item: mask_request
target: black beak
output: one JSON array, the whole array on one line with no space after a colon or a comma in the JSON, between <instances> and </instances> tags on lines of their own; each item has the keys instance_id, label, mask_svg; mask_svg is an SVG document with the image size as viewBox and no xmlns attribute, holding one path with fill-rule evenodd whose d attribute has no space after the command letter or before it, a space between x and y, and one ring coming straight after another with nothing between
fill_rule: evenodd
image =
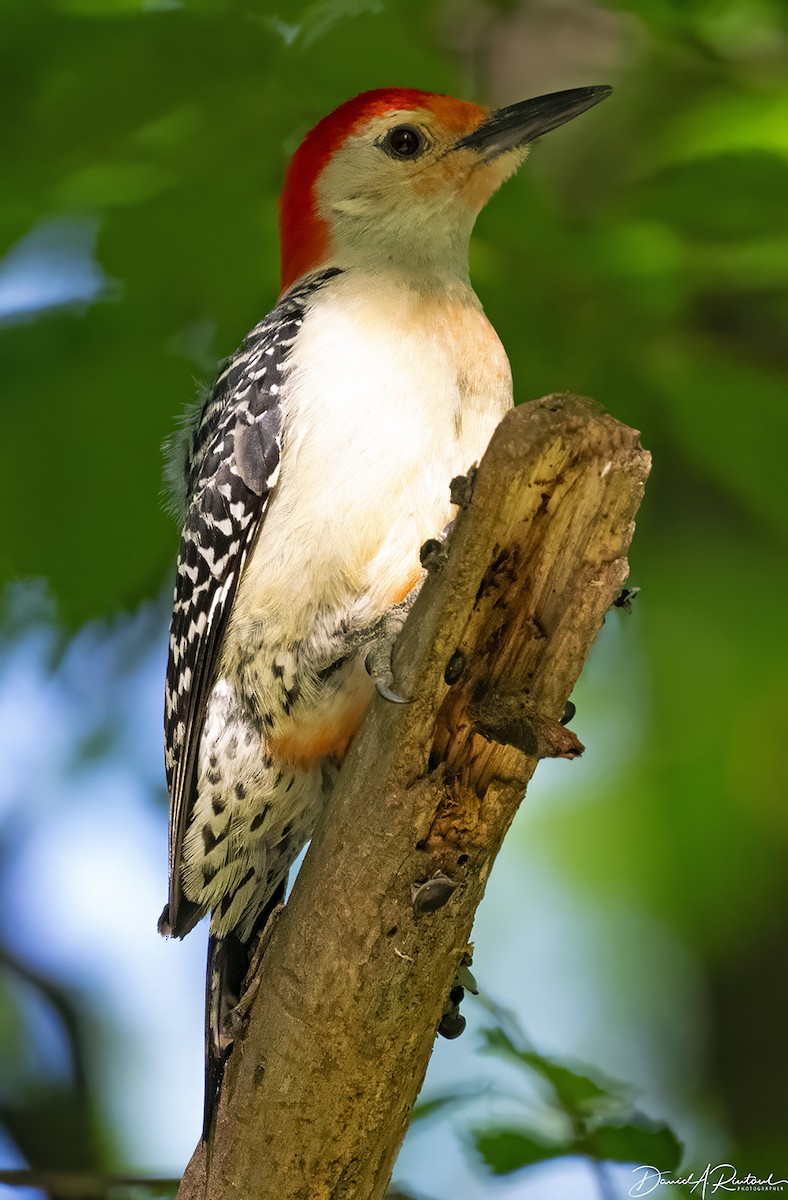
<instances>
[{"instance_id":1,"label":"black beak","mask_svg":"<svg viewBox=\"0 0 788 1200\"><path fill-rule=\"evenodd\" d=\"M525 145L576 117L611 94L612 87L605 85L566 90L529 99L493 112L475 131L458 142L454 148L474 148L483 152L487 158L492 158L503 152Z\"/></svg>"}]
</instances>

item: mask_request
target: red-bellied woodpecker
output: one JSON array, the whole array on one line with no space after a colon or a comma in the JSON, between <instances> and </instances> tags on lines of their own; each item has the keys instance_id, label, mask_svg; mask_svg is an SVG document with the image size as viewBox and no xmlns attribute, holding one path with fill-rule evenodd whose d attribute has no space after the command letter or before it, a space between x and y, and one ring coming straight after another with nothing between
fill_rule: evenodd
<instances>
[{"instance_id":1,"label":"red-bellied woodpecker","mask_svg":"<svg viewBox=\"0 0 788 1200\"><path fill-rule=\"evenodd\" d=\"M290 163L281 202L282 296L273 311L253 330L227 364L175 449L174 476L184 514L171 632L165 715L167 777L171 797L169 901L159 926L167 935L184 936L204 913L211 913L208 992L206 1118L209 1122L229 1041L227 1014L238 998L254 939L282 893L288 870L309 836L375 688L365 663L386 661L379 651L392 637L421 581L420 546L451 521L449 482L480 458L497 423L513 403L508 359L468 280L468 244L474 222L485 202L525 159L530 142L598 103L611 89L588 87L543 96L494 111L445 96L394 87L362 94L340 106L310 132ZM379 686L391 698L389 676Z\"/></svg>"}]
</instances>

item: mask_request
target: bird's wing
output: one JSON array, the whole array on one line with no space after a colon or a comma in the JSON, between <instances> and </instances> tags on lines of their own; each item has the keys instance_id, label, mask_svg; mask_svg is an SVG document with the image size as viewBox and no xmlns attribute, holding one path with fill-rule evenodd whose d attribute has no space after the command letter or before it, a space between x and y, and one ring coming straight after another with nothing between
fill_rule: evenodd
<instances>
[{"instance_id":1,"label":"bird's wing","mask_svg":"<svg viewBox=\"0 0 788 1200\"><path fill-rule=\"evenodd\" d=\"M181 894L181 861L183 841L195 798L199 745L208 697L212 688L227 622L246 558L263 521L279 473L282 432L281 390L291 345L298 334L310 295L336 272L316 275L288 293L246 340L219 377L200 414L186 458L186 509L178 560L169 645L165 702L165 741L167 781L170 794L169 856L169 901L160 921L161 932L183 937L203 914L200 909Z\"/></svg>"}]
</instances>

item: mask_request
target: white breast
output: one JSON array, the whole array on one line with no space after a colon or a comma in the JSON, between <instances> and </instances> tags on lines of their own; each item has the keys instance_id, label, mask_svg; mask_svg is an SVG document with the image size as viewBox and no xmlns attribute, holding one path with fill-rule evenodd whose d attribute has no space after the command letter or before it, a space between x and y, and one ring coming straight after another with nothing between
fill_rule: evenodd
<instances>
[{"instance_id":1,"label":"white breast","mask_svg":"<svg viewBox=\"0 0 788 1200\"><path fill-rule=\"evenodd\" d=\"M449 500L449 481L479 460L499 419L512 404L511 377L506 354L467 282L425 296L406 286L348 271L321 291L307 314L293 350L294 365L287 376L284 395L285 431L280 480L251 558L247 563L233 610L231 631L240 636L247 621L265 629L275 643L308 637L317 610L349 612L364 623L380 615L419 566L419 547L447 524L454 512Z\"/></svg>"}]
</instances>

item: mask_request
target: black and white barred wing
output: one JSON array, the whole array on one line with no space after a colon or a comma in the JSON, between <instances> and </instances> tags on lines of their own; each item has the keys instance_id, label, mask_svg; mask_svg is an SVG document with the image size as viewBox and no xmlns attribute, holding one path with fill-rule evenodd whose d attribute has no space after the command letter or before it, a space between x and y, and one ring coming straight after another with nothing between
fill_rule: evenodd
<instances>
[{"instance_id":1,"label":"black and white barred wing","mask_svg":"<svg viewBox=\"0 0 788 1200\"><path fill-rule=\"evenodd\" d=\"M219 378L194 431L186 463L186 510L176 576L166 684L165 719L166 770L170 799L169 903L160 920L161 932L183 937L203 913L182 895L180 875L183 840L195 798L199 745L208 698L215 678L224 632L246 558L263 520L280 468L282 415L279 394L288 351L303 320L304 288L291 293L250 335Z\"/></svg>"}]
</instances>

